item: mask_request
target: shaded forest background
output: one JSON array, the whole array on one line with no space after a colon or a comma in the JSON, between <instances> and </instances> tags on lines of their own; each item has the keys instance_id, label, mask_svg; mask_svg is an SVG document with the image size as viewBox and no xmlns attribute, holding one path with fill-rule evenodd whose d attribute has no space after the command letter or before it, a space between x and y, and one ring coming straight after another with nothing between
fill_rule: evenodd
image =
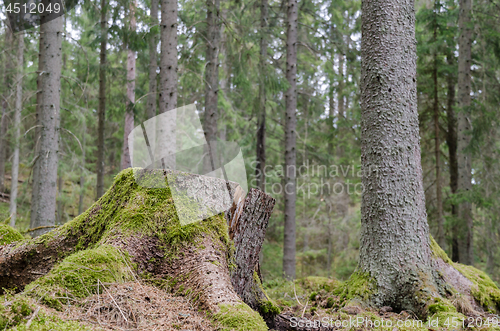
<instances>
[{"instance_id":1,"label":"shaded forest background","mask_svg":"<svg viewBox=\"0 0 500 331\"><path fill-rule=\"evenodd\" d=\"M359 243L361 186L359 81L360 77L360 1L320 0L305 0L298 3L297 84L297 200L296 207L297 241L297 278L313 275L347 279L357 265ZM421 151L428 219L432 234L437 238L442 237L443 248L452 256L453 234L457 221L454 206L467 201L473 204L474 234L474 264L489 273L496 282L500 282L500 176L498 111L500 103L500 4L487 0L475 0L472 15L473 22L471 115L472 190L466 194L456 194L450 185L450 148L456 140L450 133L450 114L461 111L457 106L456 96L458 69L458 1L438 0L434 1L417 1L418 103L420 117ZM270 0L266 30L261 29L261 1L232 0L220 3L221 43L219 56L218 135L221 139L238 142L242 148L250 187L257 186L256 175L257 133L262 113L259 101L259 86L265 82L265 152L266 158L265 191L278 200L270 220L262 255L262 274L266 282L280 282L282 275L284 221L284 202L283 193L285 153L285 93L289 85L285 77L286 57L286 2ZM61 82L61 114L57 198L56 224L64 224L89 207L96 199L98 100L99 78L100 4L90 1L85 1L64 16L63 63ZM127 110L127 49L137 53L135 88L134 122L136 126L147 119L150 58L149 41L160 32L150 17L151 1L137 0L136 30L130 29L130 2L121 0L110 2L108 11L106 115L104 135L105 167L104 185L106 190L121 167L125 114ZM206 56L206 2L197 0L178 2L178 106L196 102L201 119L204 111ZM31 190L35 143L38 47L39 29L30 29L24 34L23 89L17 228L26 232L30 227ZM14 93L12 88L16 70L16 43L12 42L5 29L5 12L2 12L1 59L2 130L0 156L0 221L9 219L12 156L15 142L13 136ZM268 42L264 68L259 63L260 42L263 34Z\"/></svg>"}]
</instances>

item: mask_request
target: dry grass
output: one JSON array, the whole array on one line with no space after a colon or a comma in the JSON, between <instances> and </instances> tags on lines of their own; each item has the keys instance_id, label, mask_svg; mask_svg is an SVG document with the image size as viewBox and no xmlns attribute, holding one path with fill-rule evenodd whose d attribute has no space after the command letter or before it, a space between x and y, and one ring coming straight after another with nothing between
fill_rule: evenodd
<instances>
[{"instance_id":1,"label":"dry grass","mask_svg":"<svg viewBox=\"0 0 500 331\"><path fill-rule=\"evenodd\" d=\"M198 331L217 330L214 324L203 312L199 312L186 298L172 295L165 291L137 281L120 284L105 285L99 284L101 288L101 294L88 297L77 304L65 306L65 311L61 312L52 311L64 320L74 320L82 322L96 330L145 330L152 331L159 330L194 330Z\"/></svg>"}]
</instances>

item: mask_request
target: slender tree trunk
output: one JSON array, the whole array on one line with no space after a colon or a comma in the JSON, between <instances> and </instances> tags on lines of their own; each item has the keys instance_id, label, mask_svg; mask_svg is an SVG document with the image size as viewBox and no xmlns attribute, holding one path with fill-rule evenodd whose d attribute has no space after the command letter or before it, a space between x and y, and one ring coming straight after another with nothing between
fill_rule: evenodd
<instances>
[{"instance_id":1,"label":"slender tree trunk","mask_svg":"<svg viewBox=\"0 0 500 331\"><path fill-rule=\"evenodd\" d=\"M297 93L296 89L297 63L298 8L296 0L288 0L287 17L287 32L286 51L287 55L286 68L286 77L290 87L286 92L286 110L285 133L285 176L284 199L285 199L284 242L283 267L284 277L288 279L294 279L296 274L296 268L295 264L296 256L296 222L295 217L296 189L296 123Z\"/></svg>"},{"instance_id":2,"label":"slender tree trunk","mask_svg":"<svg viewBox=\"0 0 500 331\"><path fill-rule=\"evenodd\" d=\"M5 43L6 49L4 69L4 82L5 93L2 99L2 113L0 117L0 192L4 192L4 184L5 170L7 155L7 127L8 122L7 115L9 108L9 102L7 98L11 92L13 70L12 51L11 47L13 40L13 34L8 25L5 30Z\"/></svg>"},{"instance_id":3,"label":"slender tree trunk","mask_svg":"<svg viewBox=\"0 0 500 331\"><path fill-rule=\"evenodd\" d=\"M131 155L129 147L129 135L132 131L134 127L134 118L135 96L136 61L135 56L135 51L132 50L130 35L134 34L136 30L136 16L135 18L136 5L135 0L131 0L129 9L130 15L130 24L129 28L130 32L128 44L127 63L127 97L125 118L124 127L124 135L122 153L122 158L121 167L123 170L132 166L131 159Z\"/></svg>"},{"instance_id":4,"label":"slender tree trunk","mask_svg":"<svg viewBox=\"0 0 500 331\"><path fill-rule=\"evenodd\" d=\"M433 76L434 90L434 98L433 102L434 118L435 151L436 167L436 189L437 211L437 224L438 226L437 241L440 247L444 248L446 243L445 240L444 225L442 195L441 178L440 159L441 153L440 148L440 144L439 108L438 83L438 76L437 49L433 56L434 58ZM437 23L434 28L434 42L437 42ZM437 17L437 12L434 13Z\"/></svg>"},{"instance_id":5,"label":"slender tree trunk","mask_svg":"<svg viewBox=\"0 0 500 331\"><path fill-rule=\"evenodd\" d=\"M83 116L83 129L82 146L83 152L82 150L81 170L82 174L80 177L80 191L79 196L78 215L80 215L83 211L83 202L85 194L85 181L86 177L84 175L85 166L86 162L86 155L85 151L86 147L86 135L87 131L86 118L87 117Z\"/></svg>"},{"instance_id":6,"label":"slender tree trunk","mask_svg":"<svg viewBox=\"0 0 500 331\"><path fill-rule=\"evenodd\" d=\"M208 142L216 140L217 134L217 126L218 112L217 108L218 100L219 80L218 82L219 63L218 59L219 55L221 35L220 30L220 0L207 0L207 39L206 60L207 62L205 72L205 104L204 125L205 137ZM204 165L205 169L207 169L207 165ZM212 166L208 165L208 169Z\"/></svg>"},{"instance_id":7,"label":"slender tree trunk","mask_svg":"<svg viewBox=\"0 0 500 331\"><path fill-rule=\"evenodd\" d=\"M470 93L471 89L471 77L470 73L471 61L471 51L472 31L470 25L470 19L472 7L472 0L460 0L459 23L459 47L458 70L458 101L459 111L457 115L458 128L457 131L457 142L458 185L457 189L459 193L467 194L472 190L471 151L466 151L471 139L471 133L472 128L470 111L471 101ZM459 262L471 265L473 264L473 230L472 207L471 202L465 201L458 205L458 218L459 242L458 246Z\"/></svg>"},{"instance_id":8,"label":"slender tree trunk","mask_svg":"<svg viewBox=\"0 0 500 331\"><path fill-rule=\"evenodd\" d=\"M40 28L38 82L37 111L37 122L40 134L39 147L35 156L33 175L32 204L31 211L31 228L37 228L43 226L53 226L55 222L56 200L57 189L56 188L59 148L60 112L60 82L62 63L62 56L61 52L62 42L63 18L59 17L46 22L43 16ZM32 232L33 237L47 232L50 228L43 228Z\"/></svg>"},{"instance_id":9,"label":"slender tree trunk","mask_svg":"<svg viewBox=\"0 0 500 331\"><path fill-rule=\"evenodd\" d=\"M147 100L147 106L146 115L147 119L153 118L156 114L157 96L157 70L158 66L157 59L157 54L158 38L157 34L158 16L158 8L159 4L158 0L151 0L151 24L150 31L151 35L149 41L149 94Z\"/></svg>"},{"instance_id":10,"label":"slender tree trunk","mask_svg":"<svg viewBox=\"0 0 500 331\"><path fill-rule=\"evenodd\" d=\"M64 183L63 176L61 173L58 178L57 202L56 205L57 211L56 216L57 224L62 224L63 222L63 217L62 217L64 209L64 204L62 200L63 191L63 187Z\"/></svg>"},{"instance_id":11,"label":"slender tree trunk","mask_svg":"<svg viewBox=\"0 0 500 331\"><path fill-rule=\"evenodd\" d=\"M266 116L266 86L265 84L267 72L266 68L267 52L267 40L268 0L261 0L261 24L260 26L261 30L259 62L259 85L258 108L257 114L259 114L257 128L257 135L256 158L257 162L256 169L256 186L265 192L265 186L266 180L264 172L266 160L265 146Z\"/></svg>"},{"instance_id":12,"label":"slender tree trunk","mask_svg":"<svg viewBox=\"0 0 500 331\"><path fill-rule=\"evenodd\" d=\"M107 5L106 0L101 0L101 20L100 24L101 32L100 57L99 78L99 93L98 116L98 136L97 145L98 145L96 170L97 174L96 193L96 200L100 198L104 193L104 176L105 172L104 141L105 120L106 104L106 79L107 35Z\"/></svg>"},{"instance_id":13,"label":"slender tree trunk","mask_svg":"<svg viewBox=\"0 0 500 331\"><path fill-rule=\"evenodd\" d=\"M165 0L161 0L161 47L160 70L159 113L162 114L177 107L177 72L178 68L177 57L177 1ZM161 156L170 155L165 161L163 165L170 169L175 169L176 136L176 129L175 125L176 118L175 114L171 114L168 123L162 123L162 127L158 129L162 144Z\"/></svg>"},{"instance_id":14,"label":"slender tree trunk","mask_svg":"<svg viewBox=\"0 0 500 331\"><path fill-rule=\"evenodd\" d=\"M14 149L13 153L11 177L10 206L9 210L10 218L10 226L15 227L17 215L17 199L18 185L19 163L20 141L20 131L22 107L22 82L24 63L24 32L20 32L17 37L17 63L16 86L15 112L14 114L13 133Z\"/></svg>"},{"instance_id":15,"label":"slender tree trunk","mask_svg":"<svg viewBox=\"0 0 500 331\"><path fill-rule=\"evenodd\" d=\"M447 77L447 112L446 110L447 118L447 130L446 141L448 146L449 156L448 165L449 163L450 183L451 194L455 194L457 192L458 180L457 148L457 122L455 112L455 95L456 77L452 74L453 70L450 70L450 73ZM458 262L458 235L457 226L452 226L451 257L454 262ZM451 50L448 50L447 57L448 65L454 68L455 64L455 60ZM457 205L453 204L451 206L453 218L456 220L458 215Z\"/></svg>"},{"instance_id":16,"label":"slender tree trunk","mask_svg":"<svg viewBox=\"0 0 500 331\"><path fill-rule=\"evenodd\" d=\"M426 310L426 302L419 301L416 293L426 280L432 282L432 262L422 177L417 106L415 16L413 0L390 0L384 1L362 0L362 33L361 56L362 60L361 85L361 141L362 181L364 189L361 208L362 220L360 257L358 271L374 279L377 284L377 292L372 299L377 306L388 305L396 310L409 309L420 315Z\"/></svg>"}]
</instances>

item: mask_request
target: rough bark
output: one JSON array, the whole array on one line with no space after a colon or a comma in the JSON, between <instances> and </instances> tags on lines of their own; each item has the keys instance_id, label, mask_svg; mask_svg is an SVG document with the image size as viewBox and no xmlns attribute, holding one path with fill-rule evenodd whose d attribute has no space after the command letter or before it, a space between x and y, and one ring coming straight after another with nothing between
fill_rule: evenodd
<instances>
[{"instance_id":1,"label":"rough bark","mask_svg":"<svg viewBox=\"0 0 500 331\"><path fill-rule=\"evenodd\" d=\"M97 157L96 170L97 174L96 193L96 200L100 198L104 193L104 176L105 172L104 155L104 138L106 103L106 73L107 41L107 5L106 0L101 0L101 18L100 27L101 31L100 54L99 79L99 90L98 119Z\"/></svg>"},{"instance_id":2,"label":"rough bark","mask_svg":"<svg viewBox=\"0 0 500 331\"><path fill-rule=\"evenodd\" d=\"M259 113L257 126L256 165L256 186L263 191L265 191L266 178L264 173L266 158L265 148L266 126L266 87L265 83L267 70L266 71L267 53L267 40L268 0L261 0L260 8L261 14L260 21L260 31L261 35L260 40L259 67L259 84L258 107L257 115Z\"/></svg>"},{"instance_id":3,"label":"rough bark","mask_svg":"<svg viewBox=\"0 0 500 331\"><path fill-rule=\"evenodd\" d=\"M260 285L261 279L256 270L259 263L259 256L264 239L267 225L276 200L259 190L251 189L244 199L235 200L235 206L226 213L226 217L228 221L230 239L233 240L235 247L234 259L236 266L235 270L231 274L231 279L233 287L241 299L254 310L257 310L266 299Z\"/></svg>"},{"instance_id":4,"label":"rough bark","mask_svg":"<svg viewBox=\"0 0 500 331\"><path fill-rule=\"evenodd\" d=\"M471 88L471 50L472 34L470 18L472 7L472 0L460 0L459 21L458 19L459 33L458 81L458 102L457 123L457 158L458 170L457 193L467 194L472 188L472 165L471 163L472 153L466 149L470 145L472 125L471 124L471 98L470 94ZM473 264L473 230L472 207L471 203L467 201L463 201L458 206L458 252L459 262L471 265Z\"/></svg>"},{"instance_id":5,"label":"rough bark","mask_svg":"<svg viewBox=\"0 0 500 331\"><path fill-rule=\"evenodd\" d=\"M158 38L157 34L158 16L158 8L159 4L158 0L152 0L151 3L151 13L150 11L151 22L149 44L149 94L147 98L147 103L146 118L149 119L156 116L157 102L157 70L158 66L157 59L157 54Z\"/></svg>"},{"instance_id":6,"label":"rough bark","mask_svg":"<svg viewBox=\"0 0 500 331\"><path fill-rule=\"evenodd\" d=\"M434 125L435 151L436 173L435 187L436 191L437 222L438 228L436 240L441 247L445 247L445 242L444 223L443 212L442 193L440 159L441 155L440 144L440 130L439 121L440 113L438 89L438 74L437 51L435 51L433 55L434 66L433 67L433 78L434 88L433 92L434 96L433 105L434 115L433 113ZM437 23L434 28L434 43L437 39Z\"/></svg>"},{"instance_id":7,"label":"rough bark","mask_svg":"<svg viewBox=\"0 0 500 331\"><path fill-rule=\"evenodd\" d=\"M55 264L74 252L96 245L108 244L120 248L128 253L136 264L139 276L145 273L150 277L167 280L174 291L189 291L191 298L197 298L199 307L217 313L219 304L236 304L242 301L257 306L264 300L262 291L259 286L259 280L253 277L266 228L275 200L259 190L252 189L244 199L238 194L232 208L226 212L227 219L219 215L184 227L180 226L168 189L145 189L136 184L132 170L128 169L119 174L110 190L86 212L70 222L44 235L19 245L13 244L0 246L0 288L22 290L26 285L49 272ZM197 176L202 186L218 180L211 177ZM231 257L229 239L234 239L235 253ZM152 170L144 174L155 173L163 178L167 173ZM141 218L140 224L135 224L130 213ZM231 275L228 267L232 260L236 264ZM235 182L230 185L237 193L239 187ZM127 230L134 224L133 231ZM236 284L236 292L231 284ZM147 230L152 226L155 231Z\"/></svg>"},{"instance_id":8,"label":"rough bark","mask_svg":"<svg viewBox=\"0 0 500 331\"><path fill-rule=\"evenodd\" d=\"M284 207L285 220L284 221L284 240L283 269L284 277L288 279L295 279L296 270L295 266L296 252L296 234L295 213L296 191L296 126L297 120L296 116L297 98L296 84L297 68L297 39L298 17L298 8L296 0L289 0L287 7L287 32L286 51L287 55L286 66L286 76L289 86L285 96L286 102L285 137L285 176L284 197L285 202Z\"/></svg>"},{"instance_id":9,"label":"rough bark","mask_svg":"<svg viewBox=\"0 0 500 331\"><path fill-rule=\"evenodd\" d=\"M15 110L13 124L13 136L14 148L12 162L11 179L10 202L9 212L10 216L10 226L15 227L17 215L17 195L18 189L19 167L20 137L21 116L22 110L22 82L24 63L24 32L20 32L17 36L17 62L16 85L16 89Z\"/></svg>"},{"instance_id":10,"label":"rough bark","mask_svg":"<svg viewBox=\"0 0 500 331\"><path fill-rule=\"evenodd\" d=\"M390 306L397 310L409 309L419 314L426 310L418 292L425 282L433 283L429 234L422 180L416 88L416 53L414 4L412 0L398 0L382 1L362 0L362 37L361 107L362 111L361 132L361 156L363 175L362 180L364 191L361 210L362 218L360 257L358 271L369 275L377 283L377 291L371 299L376 306Z\"/></svg>"},{"instance_id":11,"label":"rough bark","mask_svg":"<svg viewBox=\"0 0 500 331\"><path fill-rule=\"evenodd\" d=\"M161 0L161 37L160 78L159 105L159 113L162 114L177 107L177 72L178 68L177 57L177 1ZM175 169L176 136L175 118L172 114L172 121L168 123L164 127L158 128L160 138L163 143L161 155L172 155L163 161L162 165L170 169Z\"/></svg>"},{"instance_id":12,"label":"rough bark","mask_svg":"<svg viewBox=\"0 0 500 331\"><path fill-rule=\"evenodd\" d=\"M4 96L2 96L2 112L0 116L0 192L4 192L4 183L7 147L8 142L7 137L7 130L8 118L7 114L9 111L9 103L8 97L11 93L11 89L13 72L12 50L11 47L13 40L13 34L11 29L7 26L5 30L5 45L7 46L5 54L4 73L4 82L3 80L5 91Z\"/></svg>"},{"instance_id":13,"label":"rough bark","mask_svg":"<svg viewBox=\"0 0 500 331\"><path fill-rule=\"evenodd\" d=\"M135 90L136 66L135 50L134 51L129 37L128 41L127 64L127 80L126 87L127 93L126 110L124 124L124 135L122 153L121 167L123 170L132 166L129 145L129 135L132 131L134 127ZM130 35L134 34L136 30L136 18L135 16L136 4L134 0L130 1L129 14L130 23L129 30Z\"/></svg>"},{"instance_id":14,"label":"rough bark","mask_svg":"<svg viewBox=\"0 0 500 331\"><path fill-rule=\"evenodd\" d=\"M55 222L56 196L56 188L59 148L60 102L60 82L62 63L62 56L61 52L62 42L63 18L59 17L46 22L43 16L40 28L38 82L37 109L37 123L40 134L39 146L35 155L33 174L32 203L30 228L37 228L41 226L53 226ZM47 232L47 228L33 231L32 235L36 236Z\"/></svg>"},{"instance_id":15,"label":"rough bark","mask_svg":"<svg viewBox=\"0 0 500 331\"><path fill-rule=\"evenodd\" d=\"M204 129L205 137L208 142L216 140L217 134L217 128L218 112L217 108L218 102L219 80L219 55L221 35L220 22L220 0L206 0L207 10L207 35L206 39L207 43L206 54L205 79L205 94ZM210 165L205 165L204 169L210 169Z\"/></svg>"}]
</instances>

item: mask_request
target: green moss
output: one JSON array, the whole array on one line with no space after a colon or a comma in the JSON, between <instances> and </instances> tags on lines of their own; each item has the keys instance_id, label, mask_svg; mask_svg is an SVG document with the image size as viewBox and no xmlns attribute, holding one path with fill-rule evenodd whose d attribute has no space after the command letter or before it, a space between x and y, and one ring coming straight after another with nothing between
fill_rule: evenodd
<instances>
[{"instance_id":1,"label":"green moss","mask_svg":"<svg viewBox=\"0 0 500 331\"><path fill-rule=\"evenodd\" d=\"M129 265L129 258L120 252L117 248L107 245L103 245L96 248L83 251L74 254L68 257L55 267L46 275L33 282L26 287L26 292L36 296L40 296L44 304L55 309L60 309L62 303L67 303L68 299L77 298L82 298L97 293L98 289L98 280L104 284L125 282L133 279ZM99 289L102 292L102 285Z\"/></svg>"},{"instance_id":2,"label":"green moss","mask_svg":"<svg viewBox=\"0 0 500 331\"><path fill-rule=\"evenodd\" d=\"M429 304L428 309L429 313L433 315L434 314L442 312L457 312L456 308L454 307L452 303L445 299L439 298L434 298L433 302Z\"/></svg>"},{"instance_id":3,"label":"green moss","mask_svg":"<svg viewBox=\"0 0 500 331\"><path fill-rule=\"evenodd\" d=\"M372 295L376 292L377 286L375 281L369 274L360 272L354 272L348 280L335 290L334 293L340 297L342 301L346 302L355 299L361 299L364 301L368 301Z\"/></svg>"},{"instance_id":4,"label":"green moss","mask_svg":"<svg viewBox=\"0 0 500 331\"><path fill-rule=\"evenodd\" d=\"M453 263L453 266L474 284L471 288L471 293L476 301L487 310L494 312L500 312L500 290L487 274L482 271L471 266L459 264L460 263Z\"/></svg>"},{"instance_id":5,"label":"green moss","mask_svg":"<svg viewBox=\"0 0 500 331\"><path fill-rule=\"evenodd\" d=\"M435 256L440 258L445 262L449 264L451 264L453 263L446 253L437 243L431 235L430 238L430 244L431 250L434 255Z\"/></svg>"},{"instance_id":6,"label":"green moss","mask_svg":"<svg viewBox=\"0 0 500 331\"><path fill-rule=\"evenodd\" d=\"M0 223L0 245L4 245L9 244L13 242L20 241L24 240L24 237L15 229L8 225Z\"/></svg>"},{"instance_id":7,"label":"green moss","mask_svg":"<svg viewBox=\"0 0 500 331\"><path fill-rule=\"evenodd\" d=\"M310 276L299 280L297 283L302 286L305 290L317 292L324 290L327 292L331 292L338 288L341 284L341 282L335 279L326 278L326 277Z\"/></svg>"},{"instance_id":8,"label":"green moss","mask_svg":"<svg viewBox=\"0 0 500 331\"><path fill-rule=\"evenodd\" d=\"M281 308L275 304L272 300L269 300L264 302L259 306L259 310L262 315L277 315L281 313Z\"/></svg>"},{"instance_id":9,"label":"green moss","mask_svg":"<svg viewBox=\"0 0 500 331\"><path fill-rule=\"evenodd\" d=\"M222 326L222 330L247 331L263 331L268 329L262 317L248 306L244 303L236 305L231 305L223 304L219 306L220 312L214 315L215 320Z\"/></svg>"}]
</instances>

